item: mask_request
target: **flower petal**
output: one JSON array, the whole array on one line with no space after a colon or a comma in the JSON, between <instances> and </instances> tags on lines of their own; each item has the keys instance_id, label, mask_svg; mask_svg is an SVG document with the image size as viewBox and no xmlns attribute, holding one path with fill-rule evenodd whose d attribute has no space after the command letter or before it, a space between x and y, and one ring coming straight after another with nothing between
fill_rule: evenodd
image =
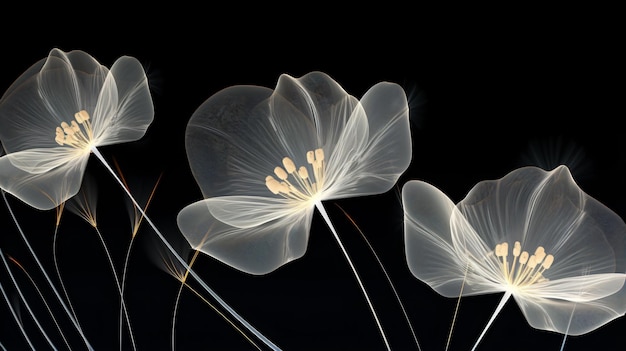
<instances>
[{"instance_id":1,"label":"flower petal","mask_svg":"<svg viewBox=\"0 0 626 351\"><path fill-rule=\"evenodd\" d=\"M97 104L94 111L93 126L98 145L107 145L137 140L142 138L153 119L154 115L153 104L146 75L143 67L137 59L127 56L123 56L115 61L106 77L99 95Z\"/></svg>"},{"instance_id":2,"label":"flower petal","mask_svg":"<svg viewBox=\"0 0 626 351\"><path fill-rule=\"evenodd\" d=\"M621 218L597 201L586 194L575 184L567 167L561 166L549 172L536 167L524 167L514 171L497 181L485 181L476 185L459 205L460 210L472 225L481 235L488 246L493 247L500 242L507 242L511 245L516 241L520 241L523 249L531 253L541 245L547 253L554 255L554 263L545 276L552 280L585 274L626 272L626 264L621 253L626 251L626 244L623 237L626 232L626 225Z\"/></svg>"},{"instance_id":3,"label":"flower petal","mask_svg":"<svg viewBox=\"0 0 626 351\"><path fill-rule=\"evenodd\" d=\"M328 163L328 182L332 184L332 188L328 190L329 194L328 199L378 194L388 191L408 167L412 156L411 136L408 115L408 105L405 92L398 84L383 82L375 85L363 96L358 106L354 108L341 137L334 146L327 147L330 151L330 159Z\"/></svg>"},{"instance_id":4,"label":"flower petal","mask_svg":"<svg viewBox=\"0 0 626 351\"><path fill-rule=\"evenodd\" d=\"M216 220L208 209L207 200L202 200L187 206L180 211L177 218L178 225L181 231L193 248L209 255L232 267L251 274L265 274L273 271L283 265L304 255L307 247L311 218L313 211L309 211L301 216L289 216L270 222L265 225L249 228L236 228Z\"/></svg>"},{"instance_id":5,"label":"flower petal","mask_svg":"<svg viewBox=\"0 0 626 351\"><path fill-rule=\"evenodd\" d=\"M585 301L538 298L526 298L518 296L514 297L530 325L538 329L553 331L569 335L581 335L592 331L615 319L624 315L626 311L626 287L622 286L618 291L598 299ZM615 280L611 282L604 282L610 285L619 285L620 279L623 285L624 278L622 274L600 280ZM579 289L585 287L577 284Z\"/></svg>"},{"instance_id":6,"label":"flower petal","mask_svg":"<svg viewBox=\"0 0 626 351\"><path fill-rule=\"evenodd\" d=\"M222 196L205 199L204 203L215 218L231 226L241 228L248 228L264 224L271 221L284 217L302 216L306 213L312 212L315 205L306 206L307 204L279 198L275 198L252 196Z\"/></svg>"},{"instance_id":7,"label":"flower petal","mask_svg":"<svg viewBox=\"0 0 626 351\"><path fill-rule=\"evenodd\" d=\"M185 139L188 160L194 176L205 198L223 195L238 195L269 196L273 195L264 184L266 176L273 174L275 167L281 165L283 157L290 156L285 143L286 137L282 134L289 131L289 138L291 142L298 140L305 144L314 134L310 121L300 115L293 115L285 121L277 119L269 113L268 99L272 93L270 89L254 86L233 86L222 90L207 99L194 113L188 122Z\"/></svg>"},{"instance_id":8,"label":"flower petal","mask_svg":"<svg viewBox=\"0 0 626 351\"><path fill-rule=\"evenodd\" d=\"M470 262L465 250L461 250L451 230L451 217L457 211L452 201L436 187L422 181L412 180L404 184L402 191L402 199L405 215L404 226L405 250L407 262L410 270L415 277L424 282L440 294L447 297L458 297L461 292L465 295L471 295L501 291L501 287L496 284L492 284L480 274L467 274L472 272L467 269ZM477 237L471 227L467 226L465 232L470 236ZM461 227L462 217L459 213L457 226ZM469 279L472 284L464 284Z\"/></svg>"},{"instance_id":9,"label":"flower petal","mask_svg":"<svg viewBox=\"0 0 626 351\"><path fill-rule=\"evenodd\" d=\"M80 188L82 177L87 163L88 157L78 158L70 162L66 162L63 166L47 170L49 171L38 173L29 173L13 165L9 156L13 154L0 157L0 188L18 198L29 205L38 209L44 210L48 210L56 207L76 194Z\"/></svg>"}]
</instances>

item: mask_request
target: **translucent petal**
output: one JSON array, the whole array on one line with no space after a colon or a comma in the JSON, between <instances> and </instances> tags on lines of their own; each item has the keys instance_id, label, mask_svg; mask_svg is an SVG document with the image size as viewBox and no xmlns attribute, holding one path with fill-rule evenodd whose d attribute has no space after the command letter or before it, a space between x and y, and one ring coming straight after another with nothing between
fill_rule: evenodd
<instances>
[{"instance_id":1,"label":"translucent petal","mask_svg":"<svg viewBox=\"0 0 626 351\"><path fill-rule=\"evenodd\" d=\"M185 237L193 247L239 270L252 274L265 274L273 271L283 265L304 255L306 250L311 222L312 210L303 215L295 216L289 216L252 228L235 228L217 220L209 212L205 199L187 206L180 211L177 218L178 226Z\"/></svg>"},{"instance_id":2,"label":"translucent petal","mask_svg":"<svg viewBox=\"0 0 626 351\"><path fill-rule=\"evenodd\" d=\"M68 162L74 161L78 158L84 157L88 157L89 153L82 153L78 150L66 147L56 147L52 148L41 148L33 149L11 153L2 158L6 160L4 164L8 161L15 167L25 172L36 174L44 173L61 166Z\"/></svg>"},{"instance_id":3,"label":"translucent petal","mask_svg":"<svg viewBox=\"0 0 626 351\"><path fill-rule=\"evenodd\" d=\"M305 213L313 212L314 208L314 204L312 201L309 205L291 200L287 200L280 198L276 198L253 196L223 196L205 199L204 202L213 216L217 219L231 226L242 228L247 228L264 224L271 221L284 217L291 216L305 216Z\"/></svg>"},{"instance_id":4,"label":"translucent petal","mask_svg":"<svg viewBox=\"0 0 626 351\"><path fill-rule=\"evenodd\" d=\"M233 86L219 91L208 99L194 112L187 125L185 143L189 163L194 176L205 198L223 195L267 196L271 194L265 185L265 177L273 173L274 168L280 165L282 160L287 154L281 138L277 135L278 131L276 120L269 117L267 100L273 92L268 88L252 86ZM289 120L292 140L310 140L312 126L306 119L296 115Z\"/></svg>"},{"instance_id":5,"label":"translucent petal","mask_svg":"<svg viewBox=\"0 0 626 351\"><path fill-rule=\"evenodd\" d=\"M460 210L472 225L481 235L487 246L493 248L499 243L520 241L523 249L531 252L540 246L555 257L554 263L545 276L552 280L583 274L625 272L626 266L621 254L615 254L626 250L624 239L626 226L619 216L586 194L575 184L567 167L561 166L549 172L533 167L524 167L514 171L497 181L487 181L477 184L459 205Z\"/></svg>"},{"instance_id":6,"label":"translucent petal","mask_svg":"<svg viewBox=\"0 0 626 351\"><path fill-rule=\"evenodd\" d=\"M581 335L592 331L615 319L624 315L626 311L626 287L622 287L619 291L602 298L595 300L580 302L573 302L565 300L539 298L533 299L514 296L523 313L530 325L537 329L548 330L570 335Z\"/></svg>"},{"instance_id":7,"label":"translucent petal","mask_svg":"<svg viewBox=\"0 0 626 351\"><path fill-rule=\"evenodd\" d=\"M456 211L455 206L451 200L437 188L422 181L413 180L405 183L402 190L402 199L405 217L404 226L405 251L408 265L410 270L415 277L424 282L440 294L447 297L458 297L465 279L469 277L467 269L469 263L469 259L464 250L460 250L458 246L454 241L450 223L452 214ZM485 278L479 274L472 280L472 284L467 284L463 290L464 295L502 291L501 286L490 285Z\"/></svg>"},{"instance_id":8,"label":"translucent petal","mask_svg":"<svg viewBox=\"0 0 626 351\"><path fill-rule=\"evenodd\" d=\"M58 146L54 140L55 130L62 122L69 122L74 119L74 114L83 109L92 111L96 104L98 95L106 74L108 70L100 65L89 55L81 51L73 51L67 54L54 48L46 59L41 60L30 68L15 81L4 95L0 104L0 137L7 152L14 152L31 148Z\"/></svg>"},{"instance_id":9,"label":"translucent petal","mask_svg":"<svg viewBox=\"0 0 626 351\"><path fill-rule=\"evenodd\" d=\"M76 194L79 190L83 174L87 163L88 157L78 158L66 163L61 167L54 168L42 173L32 173L26 172L12 164L9 158L6 155L0 158L0 188L13 195L29 205L41 210L48 210L56 207Z\"/></svg>"},{"instance_id":10,"label":"translucent petal","mask_svg":"<svg viewBox=\"0 0 626 351\"><path fill-rule=\"evenodd\" d=\"M405 92L398 84L383 82L375 85L367 91L360 101L360 105L356 108L350 118L348 126L359 125L351 121L356 118L362 123L367 123L366 143L362 143L360 139L362 132L353 137L345 131L347 136L340 139L336 147L337 152L331 152L329 164L329 183L334 183L329 198L338 198L352 196L360 196L384 193L392 187L400 176L409 166L412 155L411 136L408 115L408 105Z\"/></svg>"},{"instance_id":11,"label":"translucent petal","mask_svg":"<svg viewBox=\"0 0 626 351\"><path fill-rule=\"evenodd\" d=\"M626 278L626 274L622 273L605 273L603 274L598 274L582 275L570 277L538 283L525 287L523 295L532 298L542 298L566 300L576 302L586 302L603 298L610 295L614 294L622 289Z\"/></svg>"},{"instance_id":12,"label":"translucent petal","mask_svg":"<svg viewBox=\"0 0 626 351\"><path fill-rule=\"evenodd\" d=\"M100 93L94 113L93 126L99 146L137 140L142 137L153 120L154 110L148 83L143 67L138 60L132 57L123 56L114 63L107 75Z\"/></svg>"}]
</instances>

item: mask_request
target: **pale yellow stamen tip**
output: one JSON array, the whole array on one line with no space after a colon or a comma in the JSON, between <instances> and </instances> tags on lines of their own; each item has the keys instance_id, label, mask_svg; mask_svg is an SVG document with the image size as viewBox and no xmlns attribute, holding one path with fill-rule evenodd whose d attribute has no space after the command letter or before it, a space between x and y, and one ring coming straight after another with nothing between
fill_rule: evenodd
<instances>
[{"instance_id":1,"label":"pale yellow stamen tip","mask_svg":"<svg viewBox=\"0 0 626 351\"><path fill-rule=\"evenodd\" d=\"M61 122L60 127L55 127L55 140L60 146L67 145L79 149L90 149L93 134L89 120L89 115L87 111L82 110L74 114L75 120L72 120L69 124L66 122Z\"/></svg>"},{"instance_id":2,"label":"pale yellow stamen tip","mask_svg":"<svg viewBox=\"0 0 626 351\"><path fill-rule=\"evenodd\" d=\"M526 251L521 251L521 242L515 242L513 249L513 260L510 264L507 262L508 248L508 243L504 242L496 245L494 249L494 253L501 268L502 273L505 277L508 284L517 287L527 286L539 282L548 280L543 276L543 272L551 267L554 261L554 256L551 254L546 254L544 247L539 245L532 256Z\"/></svg>"},{"instance_id":3,"label":"pale yellow stamen tip","mask_svg":"<svg viewBox=\"0 0 626 351\"><path fill-rule=\"evenodd\" d=\"M298 168L292 159L288 157L282 158L283 167L277 166L274 170L274 174L281 180L280 182L271 176L267 176L265 180L267 188L274 194L279 194L286 198L301 201L309 200L322 189L324 174L324 153L322 149L306 152L307 163L311 165L312 175L307 167L301 166Z\"/></svg>"},{"instance_id":4,"label":"pale yellow stamen tip","mask_svg":"<svg viewBox=\"0 0 626 351\"><path fill-rule=\"evenodd\" d=\"M292 173L296 170L296 167L293 161L288 157L284 157L282 161L287 173L291 174Z\"/></svg>"},{"instance_id":5,"label":"pale yellow stamen tip","mask_svg":"<svg viewBox=\"0 0 626 351\"><path fill-rule=\"evenodd\" d=\"M282 168L278 166L274 169L275 176L276 175L279 179L283 180L287 179L288 175L286 171Z\"/></svg>"}]
</instances>

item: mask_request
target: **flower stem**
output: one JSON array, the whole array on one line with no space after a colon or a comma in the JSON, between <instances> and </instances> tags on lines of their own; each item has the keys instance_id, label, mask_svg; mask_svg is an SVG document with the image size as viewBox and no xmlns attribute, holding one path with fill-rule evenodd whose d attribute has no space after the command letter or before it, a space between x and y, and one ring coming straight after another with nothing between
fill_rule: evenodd
<instances>
[{"instance_id":1,"label":"flower stem","mask_svg":"<svg viewBox=\"0 0 626 351\"><path fill-rule=\"evenodd\" d=\"M369 307L372 313L378 328L386 346L387 350L391 350L390 346L379 319L368 294L354 265L347 252L334 227L331 222L329 217L321 201L316 201L315 204L317 208L326 222L335 238L353 273L363 293Z\"/></svg>"},{"instance_id":2,"label":"flower stem","mask_svg":"<svg viewBox=\"0 0 626 351\"><path fill-rule=\"evenodd\" d=\"M213 290L208 286L176 251L154 224L134 198L130 192L111 167L106 161L103 156L96 147L92 147L92 152L96 156L112 175L132 201L134 205L141 213L144 218L152 228L162 242L180 263L205 290L208 293L227 311L239 322L269 347L273 350L278 351L280 349L245 320L231 307Z\"/></svg>"},{"instance_id":3,"label":"flower stem","mask_svg":"<svg viewBox=\"0 0 626 351\"><path fill-rule=\"evenodd\" d=\"M47 273L44 268L42 263L40 261L17 220L4 191L2 191L2 195L5 203L10 214L18 230L28 249L36 263L41 272L44 276L47 282L72 323L83 340L83 341L89 350L93 350L93 348L89 342L78 322L77 318L70 311Z\"/></svg>"},{"instance_id":4,"label":"flower stem","mask_svg":"<svg viewBox=\"0 0 626 351\"><path fill-rule=\"evenodd\" d=\"M471 351L474 351L477 347L480 341L481 341L487 330L493 322L508 300L512 295L510 292L506 292L501 299L499 303L487 324L480 335L478 339L474 345Z\"/></svg>"}]
</instances>

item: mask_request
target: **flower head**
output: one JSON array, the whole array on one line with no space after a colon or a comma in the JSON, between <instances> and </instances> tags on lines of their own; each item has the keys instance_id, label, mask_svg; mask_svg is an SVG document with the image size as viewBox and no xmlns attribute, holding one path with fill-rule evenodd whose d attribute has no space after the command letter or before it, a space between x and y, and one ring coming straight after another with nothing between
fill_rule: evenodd
<instances>
[{"instance_id":1,"label":"flower head","mask_svg":"<svg viewBox=\"0 0 626 351\"><path fill-rule=\"evenodd\" d=\"M209 98L195 111L188 124L186 134L186 147L190 166L205 198L184 208L178 215L179 227L192 246L238 269L255 274L267 273L303 255L306 249L312 215L316 205L326 200L383 193L389 190L408 166L411 159L411 144L406 95L401 87L394 83L382 82L371 87L360 100L350 95L328 75L320 72L313 72L299 78L282 74L274 90L257 86L235 86L224 89ZM212 228L208 238L203 241L208 227Z\"/></svg>"},{"instance_id":2,"label":"flower head","mask_svg":"<svg viewBox=\"0 0 626 351\"><path fill-rule=\"evenodd\" d=\"M512 295L531 326L540 329L573 335L586 333L626 313L626 224L619 216L581 190L574 181L566 166L560 166L549 172L536 167L525 167L515 170L499 180L480 182L456 205L438 189L422 181L408 181L403 188L403 203L405 210L405 238L407 261L412 274L443 296L456 298L461 291L464 296L501 292Z\"/></svg>"},{"instance_id":3,"label":"flower head","mask_svg":"<svg viewBox=\"0 0 626 351\"><path fill-rule=\"evenodd\" d=\"M154 112L146 76L142 66L134 57L122 56L108 69L85 52L77 50L66 52L54 48L46 58L34 64L11 85L0 100L0 138L7 154L0 158L0 187L33 207L40 209L52 209L78 192L89 155L95 147L137 140L142 137L152 121Z\"/></svg>"}]
</instances>

